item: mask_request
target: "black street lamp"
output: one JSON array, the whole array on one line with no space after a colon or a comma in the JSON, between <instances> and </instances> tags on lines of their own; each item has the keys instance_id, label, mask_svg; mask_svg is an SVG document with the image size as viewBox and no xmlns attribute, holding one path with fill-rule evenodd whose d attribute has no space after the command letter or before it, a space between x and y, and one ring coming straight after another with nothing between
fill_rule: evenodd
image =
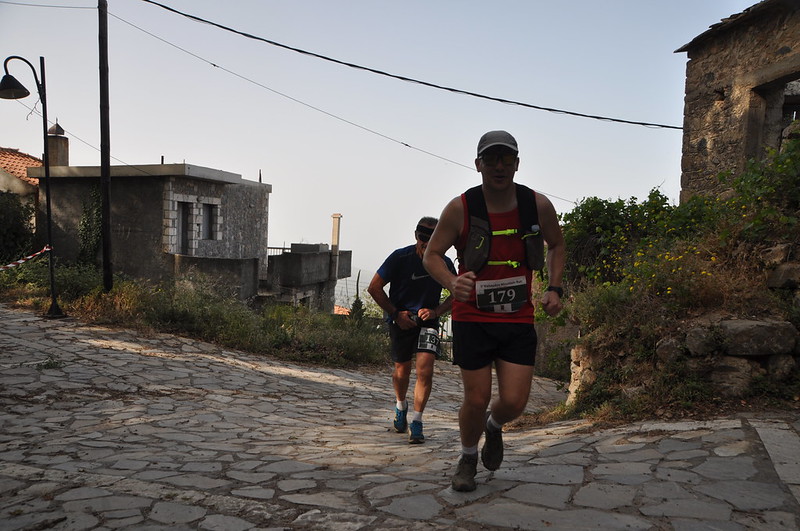
<instances>
[{"instance_id":1,"label":"black street lamp","mask_svg":"<svg viewBox=\"0 0 800 531\"><path fill-rule=\"evenodd\" d=\"M3 63L5 74L0 82L0 98L7 99L19 99L27 97L30 93L21 83L8 72L8 63L13 59L21 60L29 66L33 73L42 107L44 151L43 157L46 207L46 219L48 256L50 283L51 305L45 316L56 318L65 317L57 302L54 269L54 252L52 248L52 226L50 188L50 168L48 140L48 126L45 77L45 62L44 57L40 57L41 82L34 67L29 61L19 56L9 56Z\"/></svg>"}]
</instances>

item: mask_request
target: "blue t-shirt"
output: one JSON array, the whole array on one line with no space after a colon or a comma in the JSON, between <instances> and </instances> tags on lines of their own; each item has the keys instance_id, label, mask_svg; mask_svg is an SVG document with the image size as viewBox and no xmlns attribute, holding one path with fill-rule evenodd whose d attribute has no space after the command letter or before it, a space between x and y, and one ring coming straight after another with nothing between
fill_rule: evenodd
<instances>
[{"instance_id":1,"label":"blue t-shirt","mask_svg":"<svg viewBox=\"0 0 800 531\"><path fill-rule=\"evenodd\" d=\"M376 273L389 284L389 299L398 310L416 311L422 308L434 309L439 305L442 287L424 268L422 260L417 254L415 244L396 250L386 259ZM445 261L450 271L455 274L455 269L451 258L445 257Z\"/></svg>"}]
</instances>

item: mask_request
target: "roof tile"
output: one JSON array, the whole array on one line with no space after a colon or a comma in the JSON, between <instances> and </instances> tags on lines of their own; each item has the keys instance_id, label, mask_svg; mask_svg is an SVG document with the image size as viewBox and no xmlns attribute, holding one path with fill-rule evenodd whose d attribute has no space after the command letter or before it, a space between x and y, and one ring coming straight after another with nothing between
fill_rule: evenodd
<instances>
[{"instance_id":1,"label":"roof tile","mask_svg":"<svg viewBox=\"0 0 800 531\"><path fill-rule=\"evenodd\" d=\"M29 178L27 175L27 168L32 167L41 167L43 164L42 160L27 154L21 152L17 149L13 148L6 148L0 147L0 168L26 182L33 185L38 186L38 178Z\"/></svg>"}]
</instances>

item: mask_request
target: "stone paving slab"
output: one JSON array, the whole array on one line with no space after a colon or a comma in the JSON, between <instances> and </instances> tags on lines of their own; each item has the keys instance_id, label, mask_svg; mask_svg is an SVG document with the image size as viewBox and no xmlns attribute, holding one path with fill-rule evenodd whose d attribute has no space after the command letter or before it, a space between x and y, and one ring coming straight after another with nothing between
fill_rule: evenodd
<instances>
[{"instance_id":1,"label":"stone paving slab","mask_svg":"<svg viewBox=\"0 0 800 531\"><path fill-rule=\"evenodd\" d=\"M479 467L476 492L456 493L448 486L459 452L457 413L462 392L456 368L437 363L432 397L425 415L426 443L414 446L390 428L393 404L389 371L328 369L282 362L172 335L151 335L84 324L72 319L50 320L0 304L0 531L44 529L82 530L147 529L259 530L264 529L451 529L800 530L800 419L789 414L739 416L705 421L645 422L596 431L587 422L573 421L504 433L506 461L495 473ZM551 381L535 379L530 411L558 403L565 397Z\"/></svg>"}]
</instances>

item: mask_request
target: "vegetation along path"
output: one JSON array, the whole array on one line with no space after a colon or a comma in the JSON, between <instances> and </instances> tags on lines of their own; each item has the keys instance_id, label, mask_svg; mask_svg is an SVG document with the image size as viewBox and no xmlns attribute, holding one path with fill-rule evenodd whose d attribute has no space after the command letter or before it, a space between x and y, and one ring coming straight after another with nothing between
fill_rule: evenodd
<instances>
[{"instance_id":1,"label":"vegetation along path","mask_svg":"<svg viewBox=\"0 0 800 531\"><path fill-rule=\"evenodd\" d=\"M152 335L87 325L72 319L50 320L0 304L0 529L350 529L627 529L798 529L800 486L800 421L785 414L736 416L703 421L643 422L597 431L581 420L506 431L506 460L493 474L479 467L477 491L456 493L448 486L459 448L456 417L461 391L457 372L444 362L437 366L432 397L425 419L427 441L421 445L408 445L406 437L390 430L391 393L388 371L327 369L284 363L170 335ZM564 398L550 381L536 379L530 409L553 405Z\"/></svg>"}]
</instances>

